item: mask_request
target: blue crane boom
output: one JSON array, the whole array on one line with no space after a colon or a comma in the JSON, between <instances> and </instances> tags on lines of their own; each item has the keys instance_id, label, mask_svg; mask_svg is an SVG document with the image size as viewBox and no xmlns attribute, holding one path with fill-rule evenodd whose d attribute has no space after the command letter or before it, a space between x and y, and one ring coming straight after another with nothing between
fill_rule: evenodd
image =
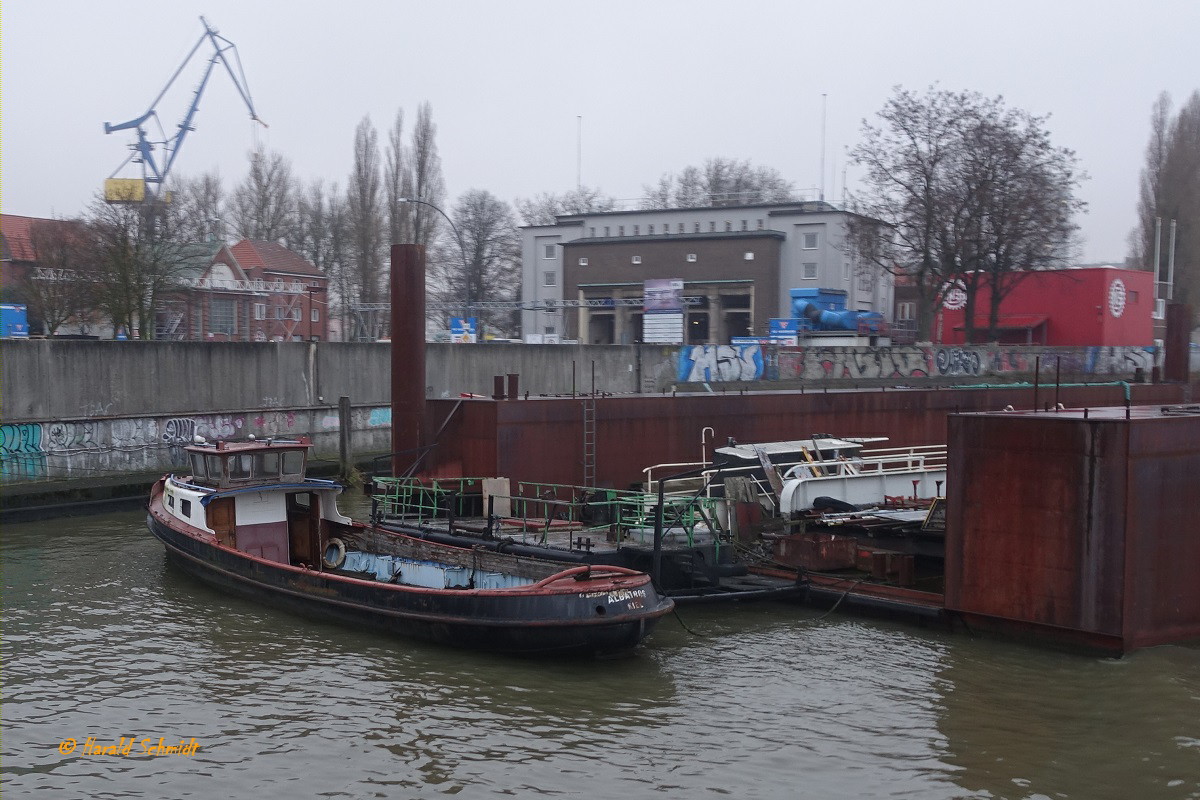
<instances>
[{"instance_id":1,"label":"blue crane boom","mask_svg":"<svg viewBox=\"0 0 1200 800\"><path fill-rule=\"evenodd\" d=\"M132 152L110 176L110 180L131 161L141 163L145 199L153 199L165 183L188 133L194 130L193 121L198 110L201 97L211 75L218 62L225 68L249 110L251 119L266 127L266 123L257 116L236 48L232 42L219 34L202 15L201 20L205 31L146 111L141 116L123 123L104 123L105 134L131 129L137 130L137 143L131 146ZM150 140L145 125L152 119L162 128L157 112L157 106L187 65L207 40L212 46L214 51L207 64L193 98L174 135L160 141ZM159 145L167 156L161 165L153 153ZM123 193L120 197L107 196L109 200L143 199ZM233 64L227 54L232 54Z\"/></svg>"}]
</instances>

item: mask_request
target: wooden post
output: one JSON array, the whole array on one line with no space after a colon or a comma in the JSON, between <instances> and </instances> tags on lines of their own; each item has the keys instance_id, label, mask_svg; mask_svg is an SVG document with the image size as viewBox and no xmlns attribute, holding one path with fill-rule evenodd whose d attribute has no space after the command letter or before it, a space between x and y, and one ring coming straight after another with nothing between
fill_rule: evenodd
<instances>
[{"instance_id":1,"label":"wooden post","mask_svg":"<svg viewBox=\"0 0 1200 800\"><path fill-rule=\"evenodd\" d=\"M352 425L350 396L340 396L338 405L339 425L339 447L340 477L344 482L351 476L353 468L353 457L351 441Z\"/></svg>"}]
</instances>

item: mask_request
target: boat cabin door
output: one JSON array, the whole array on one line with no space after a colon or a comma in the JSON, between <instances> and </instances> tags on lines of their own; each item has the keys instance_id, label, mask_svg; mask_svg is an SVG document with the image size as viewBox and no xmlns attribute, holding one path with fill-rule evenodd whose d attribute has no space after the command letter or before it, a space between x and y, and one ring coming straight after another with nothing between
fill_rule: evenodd
<instances>
[{"instance_id":1,"label":"boat cabin door","mask_svg":"<svg viewBox=\"0 0 1200 800\"><path fill-rule=\"evenodd\" d=\"M320 499L314 492L293 492L286 495L288 533L291 562L295 564L307 564L314 567L319 563L320 555L319 537L320 509Z\"/></svg>"}]
</instances>

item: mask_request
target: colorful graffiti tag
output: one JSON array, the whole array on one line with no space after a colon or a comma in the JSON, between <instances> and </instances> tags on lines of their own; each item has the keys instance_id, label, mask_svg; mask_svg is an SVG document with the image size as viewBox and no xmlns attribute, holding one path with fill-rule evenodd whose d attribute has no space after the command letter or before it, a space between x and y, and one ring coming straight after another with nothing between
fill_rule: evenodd
<instances>
[{"instance_id":1,"label":"colorful graffiti tag","mask_svg":"<svg viewBox=\"0 0 1200 800\"><path fill-rule=\"evenodd\" d=\"M930 354L927 348L907 347L865 347L861 348L843 347L808 347L781 351L778 356L780 380L864 379L926 377L930 375Z\"/></svg>"},{"instance_id":2,"label":"colorful graffiti tag","mask_svg":"<svg viewBox=\"0 0 1200 800\"><path fill-rule=\"evenodd\" d=\"M678 380L688 382L714 382L751 381L760 379L764 372L764 360L761 345L701 345L684 347L679 351Z\"/></svg>"},{"instance_id":3,"label":"colorful graffiti tag","mask_svg":"<svg viewBox=\"0 0 1200 800\"><path fill-rule=\"evenodd\" d=\"M7 478L31 478L46 475L46 455L42 448L42 425L37 423L25 423L21 424L0 424L0 474Z\"/></svg>"}]
</instances>

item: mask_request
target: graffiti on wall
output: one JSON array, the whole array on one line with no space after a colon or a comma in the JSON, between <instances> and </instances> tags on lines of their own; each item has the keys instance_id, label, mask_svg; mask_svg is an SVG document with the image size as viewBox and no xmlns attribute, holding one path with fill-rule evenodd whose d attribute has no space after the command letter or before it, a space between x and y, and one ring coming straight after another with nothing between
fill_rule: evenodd
<instances>
[{"instance_id":1,"label":"graffiti on wall","mask_svg":"<svg viewBox=\"0 0 1200 800\"><path fill-rule=\"evenodd\" d=\"M96 439L96 422L60 422L49 424L46 429L46 450L60 452L68 452L93 449L99 449L101 445Z\"/></svg>"},{"instance_id":2,"label":"graffiti on wall","mask_svg":"<svg viewBox=\"0 0 1200 800\"><path fill-rule=\"evenodd\" d=\"M930 354L928 348L906 347L807 347L799 349L782 351L779 355L779 379L786 380L856 379L925 377L930 375Z\"/></svg>"},{"instance_id":3,"label":"graffiti on wall","mask_svg":"<svg viewBox=\"0 0 1200 800\"><path fill-rule=\"evenodd\" d=\"M1155 348L1117 346L1050 349L995 348L962 346L850 347L845 346L781 348L777 354L779 380L896 379L934 377L984 377L990 375L1027 374L1039 369L1045 374L1054 373L1119 377L1133 375L1138 368L1148 374L1154 364Z\"/></svg>"},{"instance_id":4,"label":"graffiti on wall","mask_svg":"<svg viewBox=\"0 0 1200 800\"><path fill-rule=\"evenodd\" d=\"M42 425L38 423L0 424L0 473L6 478L27 478L40 477L46 475L46 456L42 446Z\"/></svg>"},{"instance_id":5,"label":"graffiti on wall","mask_svg":"<svg viewBox=\"0 0 1200 800\"><path fill-rule=\"evenodd\" d=\"M209 442L235 438L245 426L245 417L241 415L208 415L192 417L176 417L167 419L163 425L162 443L170 449L172 464L186 464L186 454L182 447L192 444L200 437Z\"/></svg>"},{"instance_id":6,"label":"graffiti on wall","mask_svg":"<svg viewBox=\"0 0 1200 800\"><path fill-rule=\"evenodd\" d=\"M764 366L762 347L758 345L700 345L680 348L677 380L688 382L721 382L757 380L763 376Z\"/></svg>"},{"instance_id":7,"label":"graffiti on wall","mask_svg":"<svg viewBox=\"0 0 1200 800\"><path fill-rule=\"evenodd\" d=\"M976 348L943 347L937 348L934 360L938 375L955 377L962 376L980 376L983 372L984 360Z\"/></svg>"}]
</instances>

